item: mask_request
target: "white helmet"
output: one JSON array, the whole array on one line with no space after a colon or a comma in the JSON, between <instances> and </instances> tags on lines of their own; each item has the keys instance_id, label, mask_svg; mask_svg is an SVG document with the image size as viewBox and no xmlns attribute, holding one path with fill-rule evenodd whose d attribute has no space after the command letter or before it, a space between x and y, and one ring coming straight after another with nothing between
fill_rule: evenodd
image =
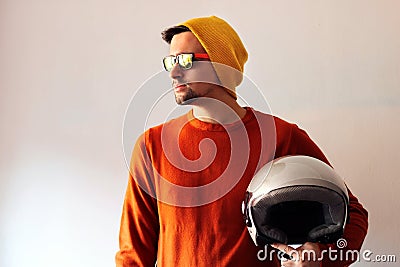
<instances>
[{"instance_id":1,"label":"white helmet","mask_svg":"<svg viewBox=\"0 0 400 267\"><path fill-rule=\"evenodd\" d=\"M327 164L317 159L306 156L286 156L272 161L261 168L254 176L248 187L245 199L242 205L242 210L246 224L252 239L256 245L264 245L276 242L287 244L302 244L308 241L315 242L330 243L341 237L347 218L348 195L347 188L342 178Z\"/></svg>"}]
</instances>

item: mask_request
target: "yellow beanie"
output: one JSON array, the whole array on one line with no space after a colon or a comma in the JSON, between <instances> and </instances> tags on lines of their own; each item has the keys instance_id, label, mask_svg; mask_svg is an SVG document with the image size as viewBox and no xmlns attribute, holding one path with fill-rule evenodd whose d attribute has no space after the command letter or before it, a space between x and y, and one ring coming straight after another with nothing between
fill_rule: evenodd
<instances>
[{"instance_id":1,"label":"yellow beanie","mask_svg":"<svg viewBox=\"0 0 400 267\"><path fill-rule=\"evenodd\" d=\"M247 60L248 56L247 52L240 38L233 28L225 21L215 16L209 16L211 17L194 18L180 24L189 28L203 46L213 63L221 63L219 64L214 64L214 68L220 81L222 86L236 99L237 99L235 88L242 82L243 78L244 65Z\"/></svg>"}]
</instances>

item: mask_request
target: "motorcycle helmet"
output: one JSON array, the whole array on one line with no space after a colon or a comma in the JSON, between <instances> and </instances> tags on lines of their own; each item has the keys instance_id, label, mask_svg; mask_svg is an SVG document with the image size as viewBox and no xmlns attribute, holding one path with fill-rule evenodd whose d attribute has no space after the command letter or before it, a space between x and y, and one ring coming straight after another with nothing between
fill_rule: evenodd
<instances>
[{"instance_id":1,"label":"motorcycle helmet","mask_svg":"<svg viewBox=\"0 0 400 267\"><path fill-rule=\"evenodd\" d=\"M342 178L327 164L315 158L307 156L287 156L273 160L261 168L255 175L249 185L242 206L242 210L245 222L251 237L256 245L265 245L273 243L293 244L302 244L308 241L313 242L329 243L333 242L342 236L348 213L348 204L349 200L347 188Z\"/></svg>"}]
</instances>

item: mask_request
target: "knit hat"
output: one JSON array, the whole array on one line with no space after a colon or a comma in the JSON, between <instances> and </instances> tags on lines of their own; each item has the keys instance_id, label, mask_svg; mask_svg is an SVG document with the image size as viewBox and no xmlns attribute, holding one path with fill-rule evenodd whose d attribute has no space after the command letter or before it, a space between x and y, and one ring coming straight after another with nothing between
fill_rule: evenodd
<instances>
[{"instance_id":1,"label":"knit hat","mask_svg":"<svg viewBox=\"0 0 400 267\"><path fill-rule=\"evenodd\" d=\"M248 56L247 52L240 38L233 28L225 21L215 16L194 18L180 24L189 28L199 41L206 51L213 63L214 68L222 86L236 99L237 99L235 88L237 86L242 82L243 78L244 65L247 60Z\"/></svg>"}]
</instances>

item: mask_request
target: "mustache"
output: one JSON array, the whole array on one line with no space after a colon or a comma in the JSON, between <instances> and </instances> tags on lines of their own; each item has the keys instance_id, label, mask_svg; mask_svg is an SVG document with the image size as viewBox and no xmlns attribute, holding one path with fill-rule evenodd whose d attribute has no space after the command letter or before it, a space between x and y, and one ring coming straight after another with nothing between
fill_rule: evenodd
<instances>
[{"instance_id":1,"label":"mustache","mask_svg":"<svg viewBox=\"0 0 400 267\"><path fill-rule=\"evenodd\" d=\"M173 80L172 82L172 86L174 87L178 85L189 85L189 82L184 80L176 79L178 80Z\"/></svg>"}]
</instances>

